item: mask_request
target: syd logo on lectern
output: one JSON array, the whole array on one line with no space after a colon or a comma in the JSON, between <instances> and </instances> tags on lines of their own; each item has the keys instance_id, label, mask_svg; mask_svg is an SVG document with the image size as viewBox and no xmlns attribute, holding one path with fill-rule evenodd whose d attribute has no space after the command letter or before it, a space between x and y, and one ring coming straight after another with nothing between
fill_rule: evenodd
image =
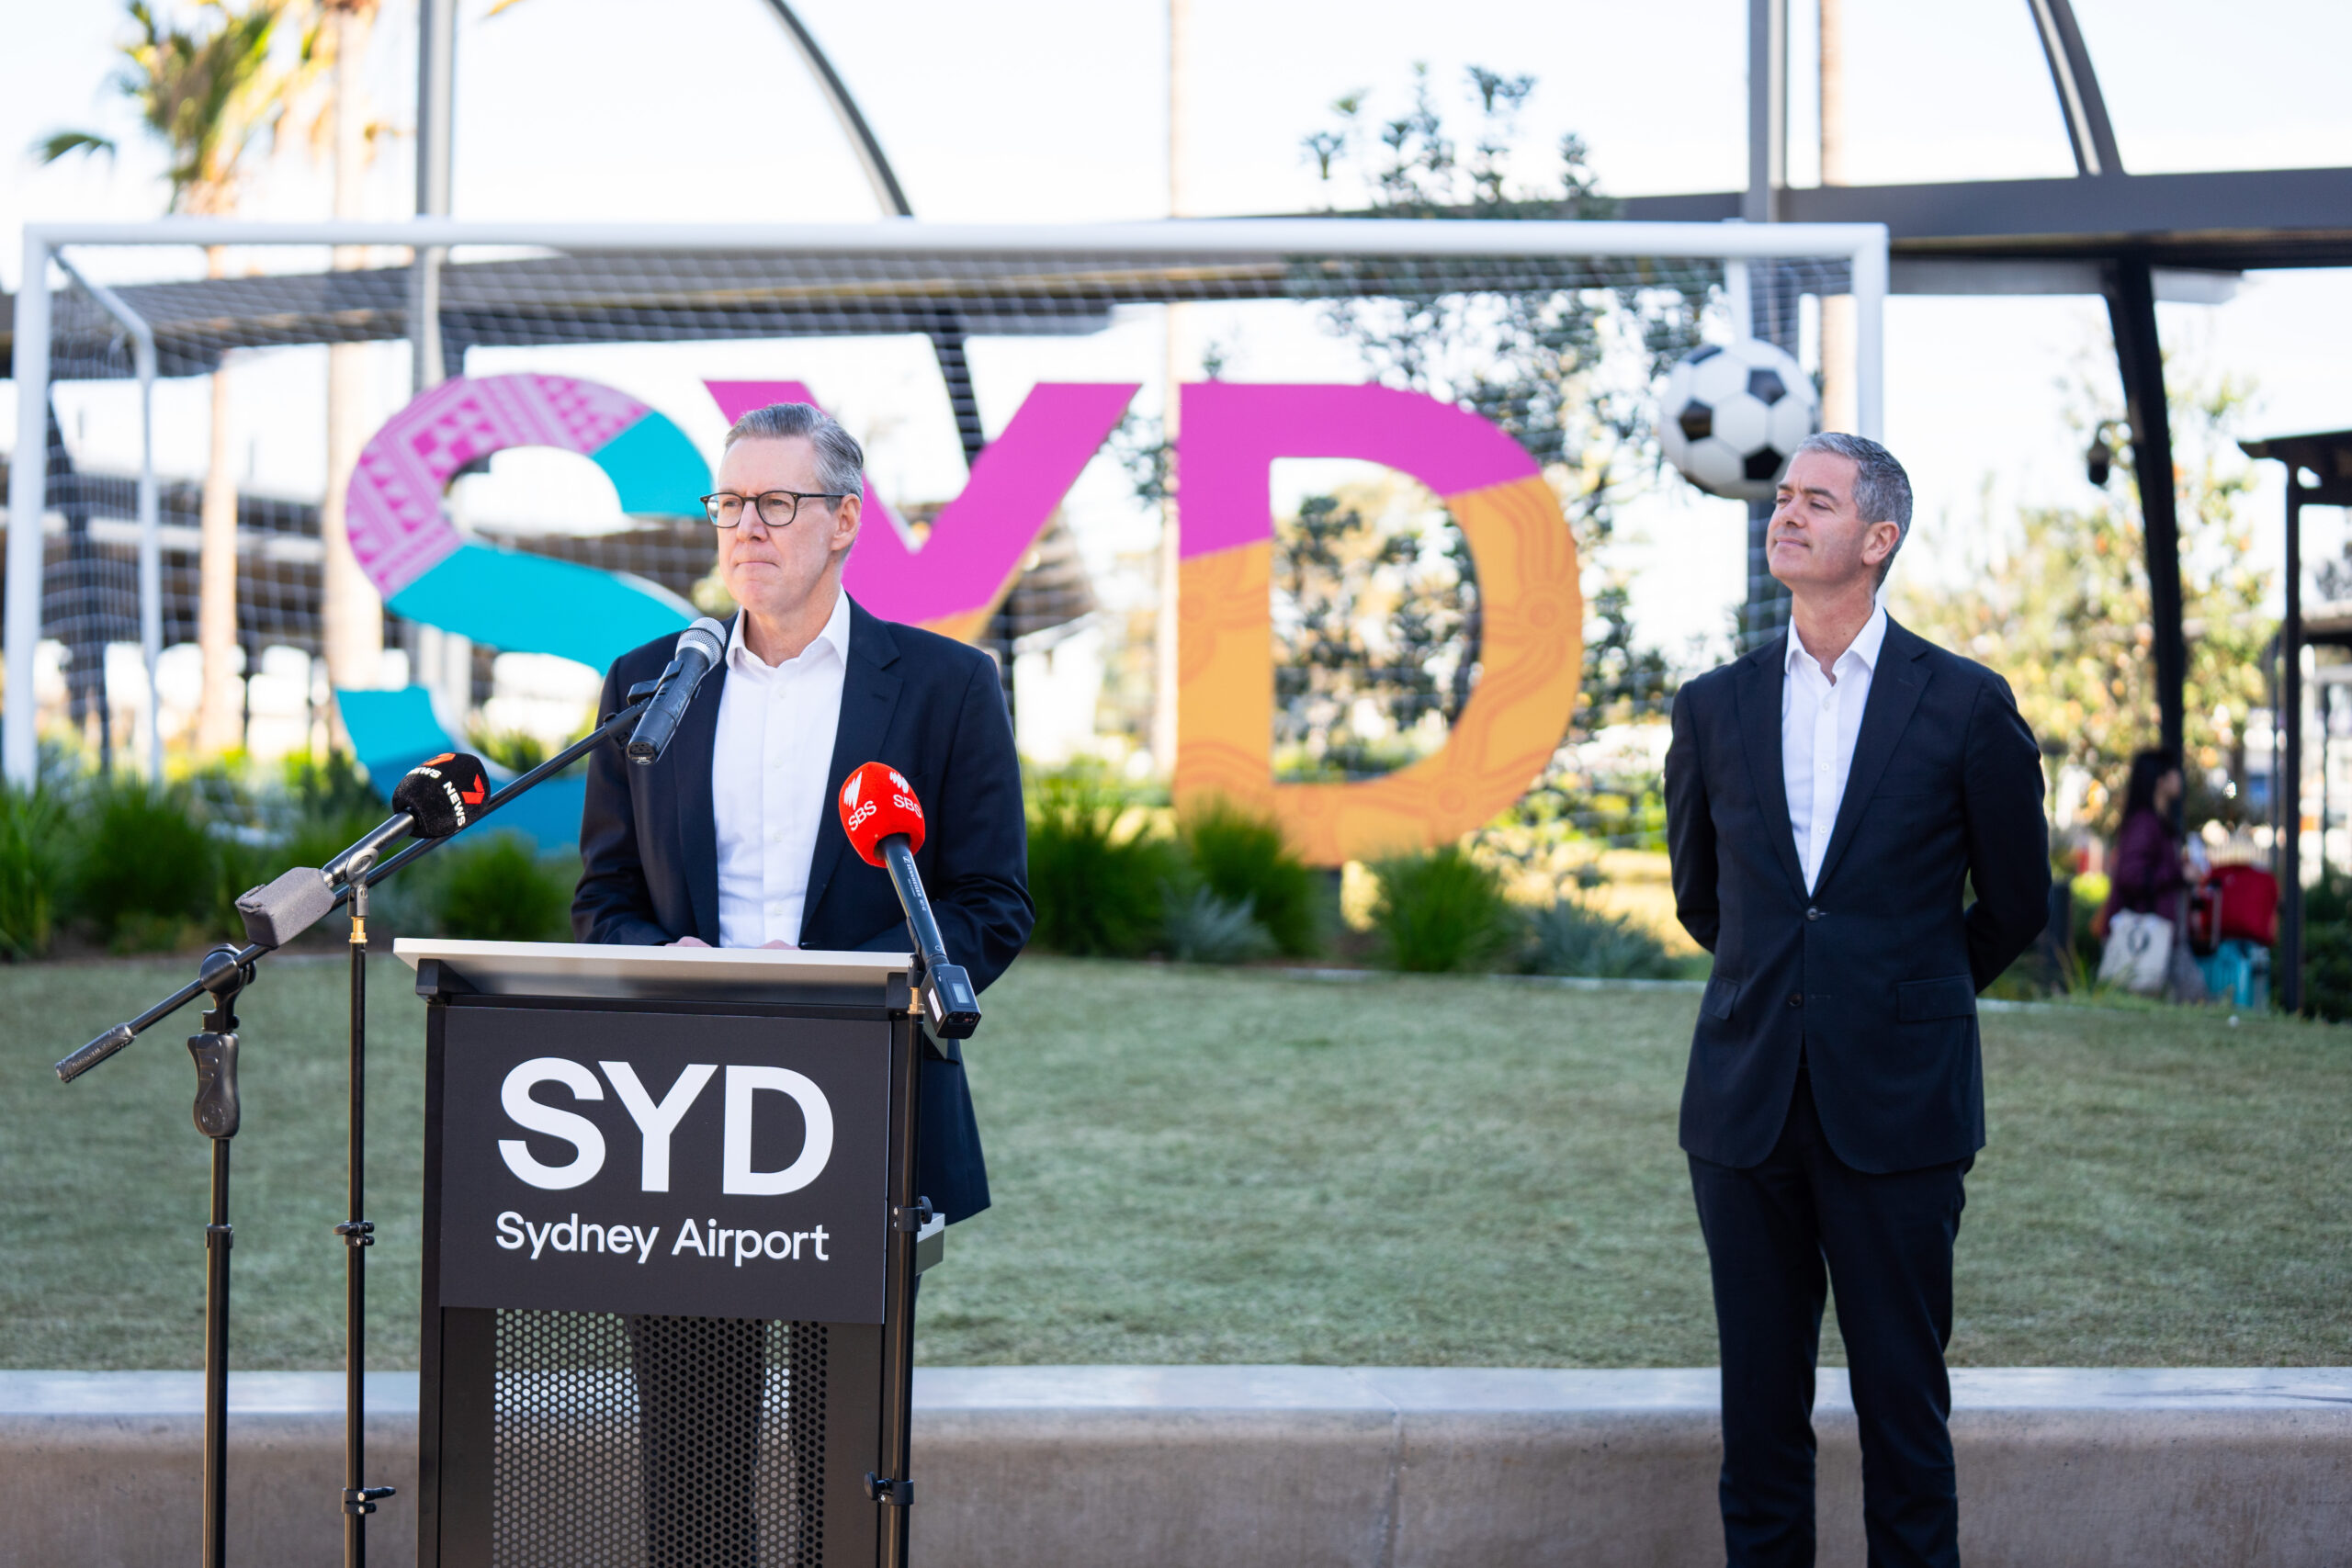
<instances>
[{"instance_id":1,"label":"syd logo on lectern","mask_svg":"<svg viewBox=\"0 0 2352 1568\"><path fill-rule=\"evenodd\" d=\"M834 1131L830 1103L815 1081L797 1072L770 1065L727 1066L721 1191L731 1195L775 1196L797 1191L820 1177L831 1156ZM560 1082L580 1100L601 1100L605 1094L594 1075L578 1061L550 1056L526 1060L507 1073L501 1090L502 1109L519 1127L563 1140L575 1149L572 1160L555 1167L536 1160L524 1139L500 1140L499 1150L508 1168L522 1180L545 1190L565 1190L582 1185L602 1172L607 1151L604 1133L587 1118L535 1100L529 1091L541 1083ZM598 1062L642 1135L639 1190L668 1192L672 1136L718 1068L714 1064L689 1064L658 1104L646 1090L630 1064L623 1061ZM798 1157L778 1171L754 1171L752 1159L754 1094L763 1089L783 1092L796 1101L806 1122L806 1136Z\"/></svg>"},{"instance_id":2,"label":"syd logo on lectern","mask_svg":"<svg viewBox=\"0 0 2352 1568\"><path fill-rule=\"evenodd\" d=\"M774 1066L730 1065L726 1067L720 1190L733 1196L774 1197L798 1191L821 1175L831 1157L833 1141L832 1111L821 1089L804 1074ZM578 1100L602 1100L604 1087L584 1065L564 1057L541 1056L520 1063L506 1075L501 1089L502 1110L517 1126L571 1145L574 1156L563 1165L548 1165L533 1156L526 1139L502 1139L498 1145L502 1158L517 1179L543 1190L564 1191L589 1182L602 1171L609 1152L604 1132L586 1117L534 1100L530 1091L543 1083L561 1084ZM669 1191L672 1136L719 1069L717 1064L687 1064L659 1102L647 1091L631 1063L604 1059L596 1064L640 1133L639 1191ZM538 1259L551 1246L556 1253L635 1253L639 1264L649 1262L663 1228L581 1221L578 1213L541 1224L511 1209L497 1215L497 1246ZM667 1256L731 1257L736 1267L759 1259L829 1261L824 1227L801 1232L719 1227L714 1218L705 1227L690 1215L678 1225ZM800 1110L806 1133L797 1156L778 1170L753 1169L752 1151L755 1097L762 1089L786 1094Z\"/></svg>"},{"instance_id":3,"label":"syd logo on lectern","mask_svg":"<svg viewBox=\"0 0 2352 1568\"><path fill-rule=\"evenodd\" d=\"M887 1258L890 1081L888 1026L861 1021L797 1020L788 1030L771 1018L705 1013L674 1020L584 1010L539 1012L488 1007L453 1010L448 1019L439 1146L441 1300L446 1304L877 1322Z\"/></svg>"}]
</instances>

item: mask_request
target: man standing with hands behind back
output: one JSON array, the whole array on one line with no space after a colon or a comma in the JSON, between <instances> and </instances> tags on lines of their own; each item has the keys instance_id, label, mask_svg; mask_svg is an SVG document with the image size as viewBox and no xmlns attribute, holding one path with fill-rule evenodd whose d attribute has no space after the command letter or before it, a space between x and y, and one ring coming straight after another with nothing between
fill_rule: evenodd
<instances>
[{"instance_id":1,"label":"man standing with hands behind back","mask_svg":"<svg viewBox=\"0 0 2352 1568\"><path fill-rule=\"evenodd\" d=\"M1957 1487L1948 1422L1953 1253L1967 1173L1985 1140L1975 995L2026 949L2046 923L2049 869L2039 750L2003 679L1890 621L1875 596L1910 526L1911 489L1901 465L1875 441L1825 434L1803 444L1780 483L1768 538L1769 569L1792 593L1789 635L1680 688L1664 776L1678 918L1714 961L1695 1030L1679 1122L1710 1261L1721 1348L1724 1459L1719 1493L1732 1568L1812 1564L1815 1548L1813 1400L1821 1312L1832 1283L1862 1441L1865 1526L1871 1568L1959 1563Z\"/></svg>"}]
</instances>

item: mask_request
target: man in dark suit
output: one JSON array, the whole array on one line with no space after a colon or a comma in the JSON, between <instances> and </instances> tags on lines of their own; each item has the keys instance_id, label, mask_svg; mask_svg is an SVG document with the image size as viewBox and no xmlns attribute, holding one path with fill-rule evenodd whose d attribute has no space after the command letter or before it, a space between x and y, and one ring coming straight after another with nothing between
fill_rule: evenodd
<instances>
[{"instance_id":1,"label":"man in dark suit","mask_svg":"<svg viewBox=\"0 0 2352 1568\"><path fill-rule=\"evenodd\" d=\"M1679 921L1715 959L1695 1030L1679 1122L1710 1259L1720 1339L1724 1456L1719 1488L1728 1561L1736 1568L1814 1562L1813 1398L1822 1307L1833 1282L1863 1447L1866 1534L1871 1568L1960 1562L1946 1364L1963 1179L1985 1140L1975 997L2036 938L2047 919L2048 853L2039 750L2003 679L1889 621L1875 596L1910 525L1911 491L1902 467L1876 442L1828 434L1806 441L1781 480L1768 539L1770 570L1792 593L1790 634L1680 688L1664 773L1673 879Z\"/></svg>"},{"instance_id":2,"label":"man in dark suit","mask_svg":"<svg viewBox=\"0 0 2352 1568\"><path fill-rule=\"evenodd\" d=\"M916 860L949 954L982 990L1007 968L1026 941L1035 914L1026 887L1025 831L1018 758L995 664L985 653L929 632L879 620L849 600L840 580L860 525L863 454L854 437L810 404L778 404L749 412L729 430L708 509L724 581L738 604L724 660L701 683L664 757L648 767L629 764L618 739L591 753L572 925L583 942L910 952L912 942L889 876L852 852L833 805L849 772L877 760L904 773L925 809L927 832ZM761 1395L763 1324L637 1317L628 1325L639 1385L650 1557L658 1568L754 1561L758 1522L749 1509ZM989 1206L985 1167L958 1043L924 1039L919 1072L918 1189L951 1224ZM618 710L632 684L655 678L673 653L666 637L621 655L607 674L599 711Z\"/></svg>"}]
</instances>

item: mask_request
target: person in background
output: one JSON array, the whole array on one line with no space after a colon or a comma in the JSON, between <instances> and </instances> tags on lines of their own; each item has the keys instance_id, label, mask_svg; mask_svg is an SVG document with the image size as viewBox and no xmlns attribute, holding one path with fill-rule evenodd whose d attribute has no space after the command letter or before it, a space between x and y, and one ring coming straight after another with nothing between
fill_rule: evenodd
<instances>
[{"instance_id":1,"label":"person in background","mask_svg":"<svg viewBox=\"0 0 2352 1568\"><path fill-rule=\"evenodd\" d=\"M2151 748L2136 752L2131 764L2122 818L2110 865L2110 894L2100 914L2098 934L2107 941L2119 911L2157 916L2170 924L2173 948L2167 961L2165 990L2177 1000L2202 999L2204 989L2187 944L2190 874L2180 830L2176 825L2186 784L2180 758L2168 750Z\"/></svg>"}]
</instances>

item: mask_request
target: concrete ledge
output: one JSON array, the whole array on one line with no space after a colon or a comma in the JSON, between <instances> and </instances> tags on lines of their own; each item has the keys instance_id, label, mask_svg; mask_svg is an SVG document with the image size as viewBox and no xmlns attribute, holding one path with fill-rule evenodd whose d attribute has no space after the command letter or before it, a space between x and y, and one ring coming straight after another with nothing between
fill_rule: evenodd
<instances>
[{"instance_id":1,"label":"concrete ledge","mask_svg":"<svg viewBox=\"0 0 2352 1568\"><path fill-rule=\"evenodd\" d=\"M1714 1504L1716 1380L1713 1370L1597 1371L1275 1367L930 1369L918 1373L915 1470L919 1559L965 1568L1083 1568L1216 1562L1221 1568L1700 1563L1721 1555ZM2342 1564L2352 1535L2352 1370L1968 1370L1954 1374L1964 1551L1973 1568L2174 1562ZM179 1563L194 1552L200 1388L194 1373L0 1373L0 1566ZM244 1374L232 1384L232 1523L240 1554L255 1561L332 1561L338 1538L341 1383L338 1374ZM371 1477L403 1488L370 1526L379 1562L413 1561L414 1377L370 1375ZM1861 1564L1859 1453L1844 1373L1825 1371L1820 1397L1822 1563Z\"/></svg>"}]
</instances>

